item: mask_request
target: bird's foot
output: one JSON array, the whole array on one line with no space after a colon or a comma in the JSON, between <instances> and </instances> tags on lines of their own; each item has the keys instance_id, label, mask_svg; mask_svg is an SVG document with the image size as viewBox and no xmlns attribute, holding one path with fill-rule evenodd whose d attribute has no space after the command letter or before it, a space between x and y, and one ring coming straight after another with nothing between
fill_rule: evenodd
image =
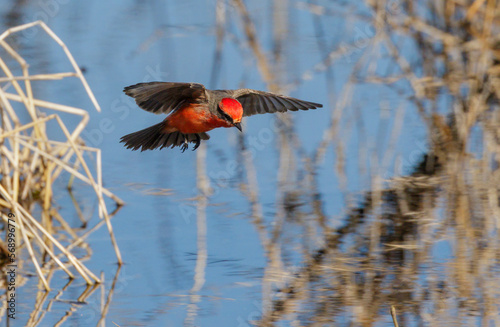
<instances>
[{"instance_id":1,"label":"bird's foot","mask_svg":"<svg viewBox=\"0 0 500 327\"><path fill-rule=\"evenodd\" d=\"M184 153L187 148L188 150L188 142L186 137L184 138L184 142L181 146L181 151Z\"/></svg>"},{"instance_id":2,"label":"bird's foot","mask_svg":"<svg viewBox=\"0 0 500 327\"><path fill-rule=\"evenodd\" d=\"M196 136L195 146L194 146L192 151L196 150L200 145L201 141L200 137L197 133Z\"/></svg>"}]
</instances>

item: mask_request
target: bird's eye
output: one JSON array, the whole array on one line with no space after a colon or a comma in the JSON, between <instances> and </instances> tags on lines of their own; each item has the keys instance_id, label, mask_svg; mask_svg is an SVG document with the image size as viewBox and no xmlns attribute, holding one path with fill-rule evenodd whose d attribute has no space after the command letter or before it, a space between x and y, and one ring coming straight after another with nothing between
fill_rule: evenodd
<instances>
[{"instance_id":1,"label":"bird's eye","mask_svg":"<svg viewBox=\"0 0 500 327\"><path fill-rule=\"evenodd\" d=\"M232 123L233 123L233 118L220 108L219 104L217 107L218 112L221 114L222 118L223 117L228 121Z\"/></svg>"}]
</instances>

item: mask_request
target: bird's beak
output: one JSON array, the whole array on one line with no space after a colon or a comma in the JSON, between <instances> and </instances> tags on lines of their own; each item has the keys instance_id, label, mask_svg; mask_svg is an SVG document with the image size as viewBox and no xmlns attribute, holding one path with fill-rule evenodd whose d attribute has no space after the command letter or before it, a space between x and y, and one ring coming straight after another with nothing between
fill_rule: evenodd
<instances>
[{"instance_id":1,"label":"bird's beak","mask_svg":"<svg viewBox=\"0 0 500 327\"><path fill-rule=\"evenodd\" d=\"M240 123L234 123L233 126L237 128L241 133L242 131L242 127Z\"/></svg>"}]
</instances>

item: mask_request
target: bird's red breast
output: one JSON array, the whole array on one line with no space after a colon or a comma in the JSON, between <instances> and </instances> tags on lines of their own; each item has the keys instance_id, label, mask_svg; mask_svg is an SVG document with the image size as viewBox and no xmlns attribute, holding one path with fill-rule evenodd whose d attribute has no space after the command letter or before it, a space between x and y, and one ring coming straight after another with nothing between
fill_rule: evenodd
<instances>
[{"instance_id":1,"label":"bird's red breast","mask_svg":"<svg viewBox=\"0 0 500 327\"><path fill-rule=\"evenodd\" d=\"M186 134L199 133L206 132L219 127L231 127L232 125L225 120L221 119L210 111L207 104L187 104L175 112L166 119L166 124L164 132L168 133L176 131Z\"/></svg>"}]
</instances>

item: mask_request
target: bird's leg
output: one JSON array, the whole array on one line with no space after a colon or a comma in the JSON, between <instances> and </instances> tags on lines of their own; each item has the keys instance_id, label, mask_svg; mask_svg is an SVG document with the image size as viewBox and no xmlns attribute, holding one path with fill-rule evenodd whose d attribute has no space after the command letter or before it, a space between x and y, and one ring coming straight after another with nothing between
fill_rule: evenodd
<instances>
[{"instance_id":1,"label":"bird's leg","mask_svg":"<svg viewBox=\"0 0 500 327\"><path fill-rule=\"evenodd\" d=\"M195 134L196 138L195 145L193 149L193 151L197 149L200 145L201 141L199 140L201 140L199 135L197 134Z\"/></svg>"},{"instance_id":2,"label":"bird's leg","mask_svg":"<svg viewBox=\"0 0 500 327\"><path fill-rule=\"evenodd\" d=\"M184 152L188 147L188 143L187 136L184 134L183 133L184 138L184 142L181 147L182 152Z\"/></svg>"}]
</instances>

